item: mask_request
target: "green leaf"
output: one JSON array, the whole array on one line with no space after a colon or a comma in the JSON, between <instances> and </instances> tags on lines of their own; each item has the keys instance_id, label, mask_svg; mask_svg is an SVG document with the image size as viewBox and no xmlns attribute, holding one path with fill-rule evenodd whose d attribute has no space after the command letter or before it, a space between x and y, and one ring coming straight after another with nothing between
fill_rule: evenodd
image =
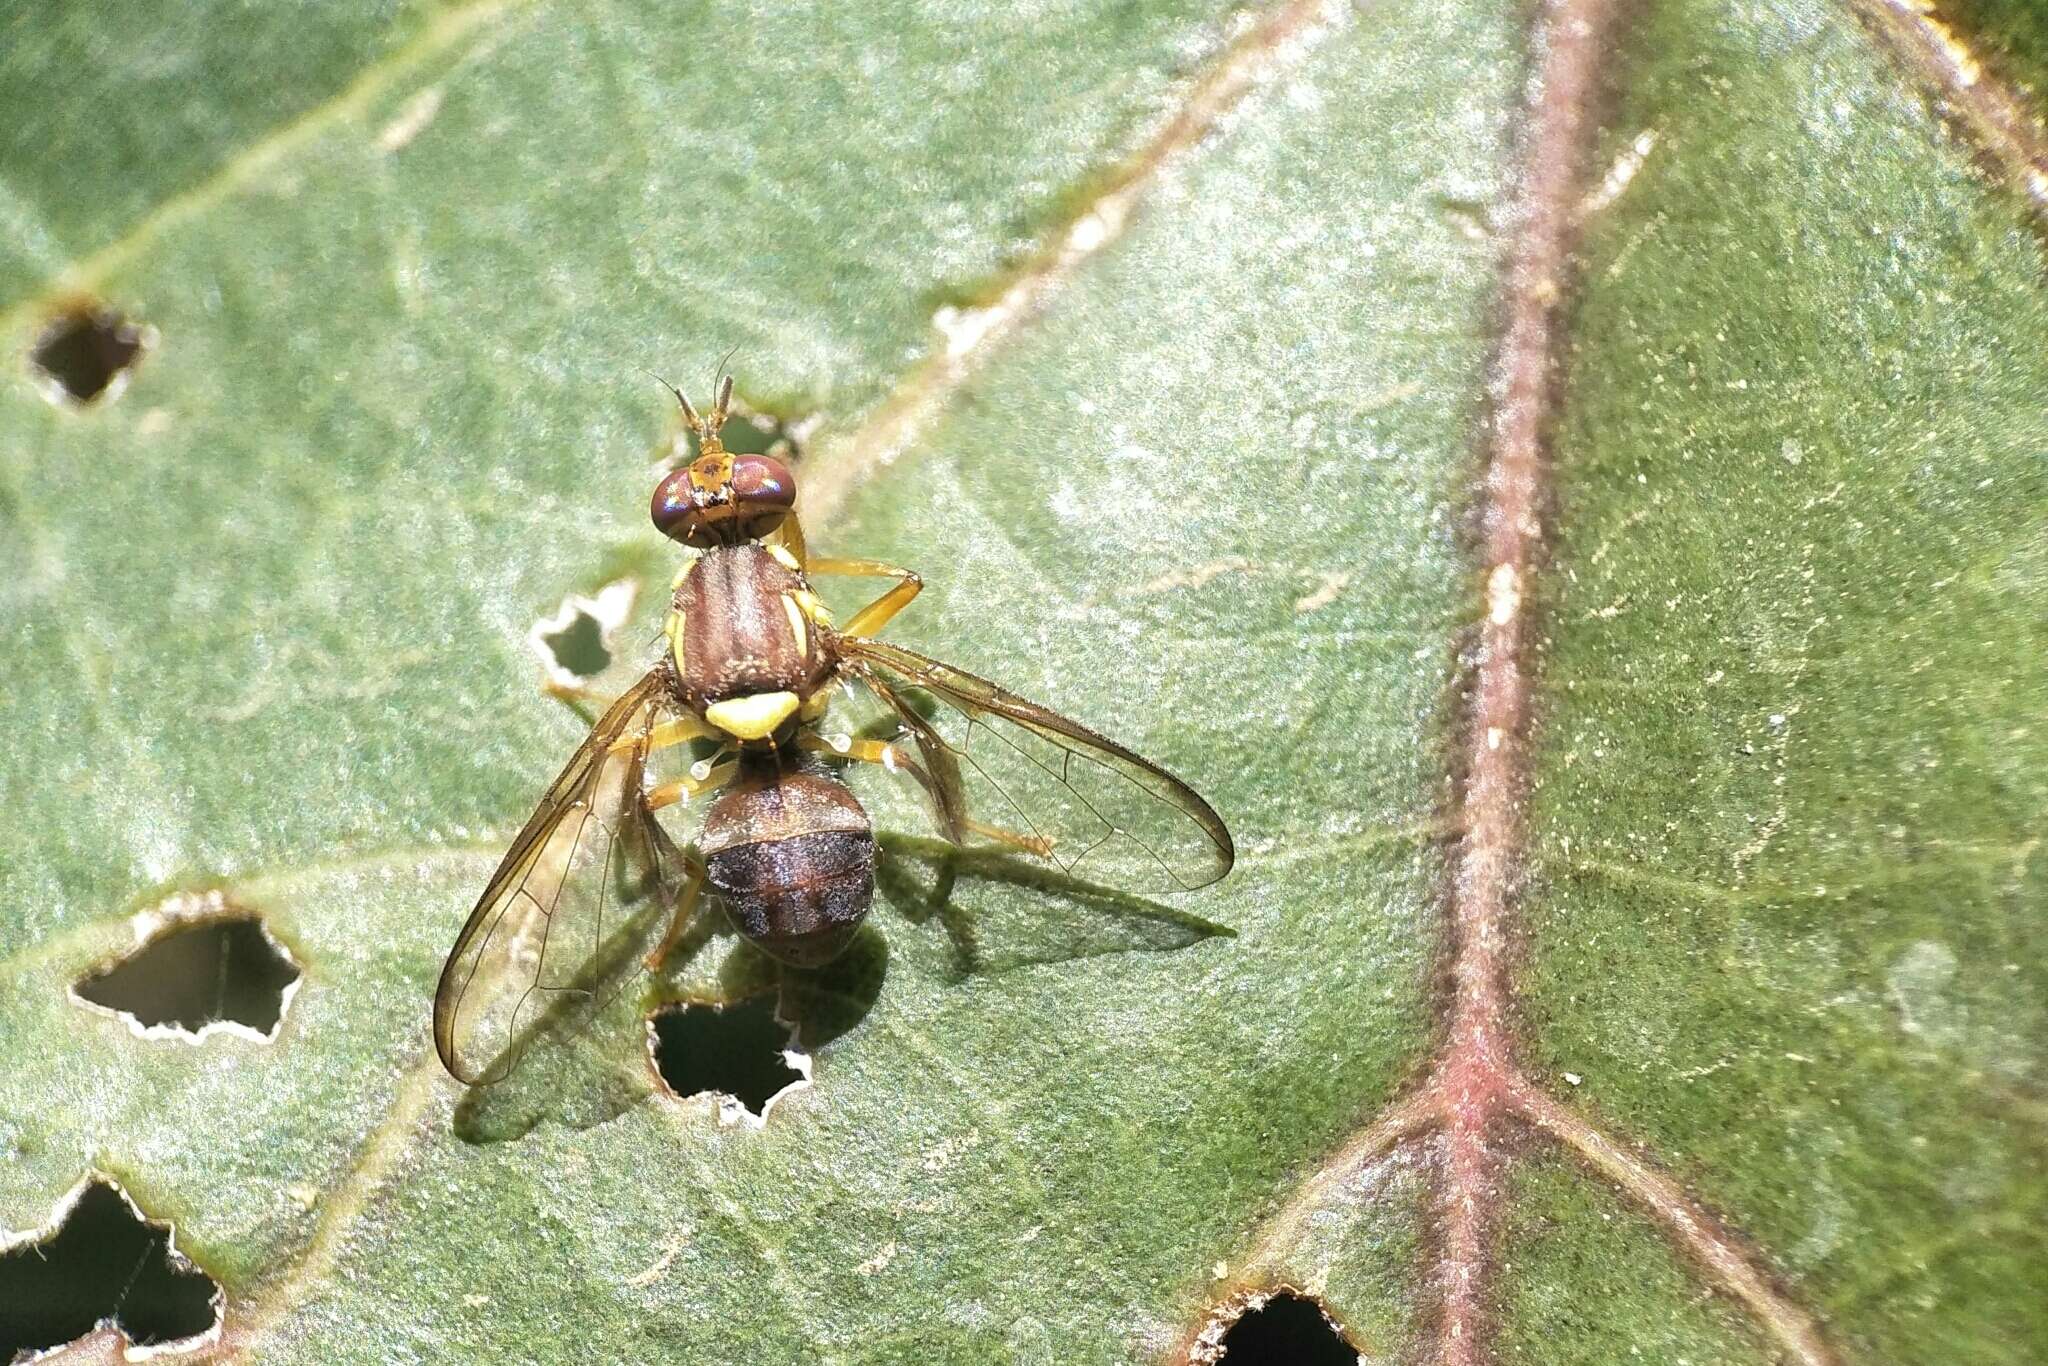
<instances>
[{"instance_id":1,"label":"green leaf","mask_svg":"<svg viewBox=\"0 0 2048 1366\"><path fill-rule=\"evenodd\" d=\"M1769 1267L1831 1321L1842 1353L1871 1360L2026 1359L2048 1332L2039 1303L2008 1292L2043 1266L2043 1076L2048 956L2033 933L2048 879L2039 839L2047 803L2040 662L2047 647L2048 376L2041 243L2018 201L1987 186L1853 23L1818 19L1798 28L1664 22L1645 32L1613 135L1669 128L1672 156L1646 169L1610 218L1589 233L1570 394L1559 426L1561 529L1549 596L1549 706L1531 823L1539 905L1522 995L1535 1068L1583 1075L1575 1100L1653 1151L1765 1249ZM1718 117L1680 121L1713 90Z\"/></svg>"},{"instance_id":2,"label":"green leaf","mask_svg":"<svg viewBox=\"0 0 2048 1366\"><path fill-rule=\"evenodd\" d=\"M1318 1296L1367 1360L1458 1359L1445 1294L1472 1277L1478 1348L1497 1360L2031 1360L2045 1343L2044 1065L2048 594L2048 295L2023 167L1976 135L1969 100L2039 81L2025 11L1983 3L1986 83L1936 109L1905 10L1688 0L1608 23L1577 175L1542 140L1578 107L1555 78L1561 17L1478 3L1235 12L1222 4L670 12L521 0L228 23L78 10L18 17L0 61L0 344L25 357L52 317L91 301L149 329L124 388L54 403L26 364L0 392L0 679L11 724L0 754L0 1230L37 1231L89 1172L113 1178L225 1289L225 1343L258 1359L1120 1360L1180 1356L1216 1307L1284 1283ZM1226 882L1168 904L937 843L913 803L881 800L877 909L843 963L779 986L813 1075L753 1122L660 1091L634 993L544 1039L510 1084L470 1093L442 1073L425 1026L436 974L470 902L584 724L533 687L562 604L629 582L633 605L600 642L618 684L649 663L677 558L640 514L678 428L646 366L701 394L727 349L760 438L794 434L814 545L918 567L927 589L887 634L1072 714L1178 771L1217 804L1240 850ZM231 908L258 915L303 973L275 1039L140 1032L69 992L165 925ZM1542 407L1541 551L1517 568L1521 655L1488 654L1506 607L1486 539L1509 322L1540 314L1558 325ZM1454 928L1489 887L1507 893L1504 1063L1462 1074L1452 984L1478 959ZM656 995L704 1002L777 989L773 967L722 931L694 936ZM1515 775L1507 865L1470 863L1473 757L1491 743ZM1546 231L1522 198L1567 188L1577 249L1548 289L1506 268ZM1532 719L1488 741L1479 696L1513 664ZM1475 1170L1444 1085L1497 1083Z\"/></svg>"}]
</instances>

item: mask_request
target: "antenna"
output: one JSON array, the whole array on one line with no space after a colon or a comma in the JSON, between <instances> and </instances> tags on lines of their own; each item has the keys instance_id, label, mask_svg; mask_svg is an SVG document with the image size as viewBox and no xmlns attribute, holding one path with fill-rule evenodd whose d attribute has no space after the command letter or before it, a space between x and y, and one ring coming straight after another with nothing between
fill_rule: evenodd
<instances>
[{"instance_id":1,"label":"antenna","mask_svg":"<svg viewBox=\"0 0 2048 1366\"><path fill-rule=\"evenodd\" d=\"M712 431L721 432L727 419L734 386L734 379L729 373L723 379L718 390L712 417Z\"/></svg>"},{"instance_id":2,"label":"antenna","mask_svg":"<svg viewBox=\"0 0 2048 1366\"><path fill-rule=\"evenodd\" d=\"M678 403L690 427L701 437L705 430L705 423L678 387L654 372L643 368L643 372L653 378L671 393Z\"/></svg>"},{"instance_id":3,"label":"antenna","mask_svg":"<svg viewBox=\"0 0 2048 1366\"><path fill-rule=\"evenodd\" d=\"M714 386L724 374L726 365L737 352L740 344L735 343L722 357L714 368L713 379Z\"/></svg>"}]
</instances>

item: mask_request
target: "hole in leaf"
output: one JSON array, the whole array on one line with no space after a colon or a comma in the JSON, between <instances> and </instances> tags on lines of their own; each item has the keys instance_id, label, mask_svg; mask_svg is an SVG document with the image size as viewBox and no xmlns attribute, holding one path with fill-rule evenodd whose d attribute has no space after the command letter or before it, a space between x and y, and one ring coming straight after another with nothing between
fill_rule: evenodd
<instances>
[{"instance_id":1,"label":"hole in leaf","mask_svg":"<svg viewBox=\"0 0 2048 1366\"><path fill-rule=\"evenodd\" d=\"M605 643L604 625L587 612L577 611L566 629L544 637L544 642L552 653L557 666L575 676L589 678L601 673L611 663L611 654Z\"/></svg>"},{"instance_id":2,"label":"hole in leaf","mask_svg":"<svg viewBox=\"0 0 2048 1366\"><path fill-rule=\"evenodd\" d=\"M82 405L117 395L131 366L154 341L153 329L132 322L117 312L97 305L79 304L51 320L31 348L29 360L43 388L52 399Z\"/></svg>"},{"instance_id":3,"label":"hole in leaf","mask_svg":"<svg viewBox=\"0 0 2048 1366\"><path fill-rule=\"evenodd\" d=\"M649 1018L650 1046L655 1067L667 1088L679 1098L712 1092L722 1097L721 1122L730 1123L746 1117L761 1123L771 1103L786 1091L810 1080L810 1058L799 1049L790 1027L777 1017L774 994L764 994L727 1004L686 1003L661 1009Z\"/></svg>"},{"instance_id":4,"label":"hole in leaf","mask_svg":"<svg viewBox=\"0 0 2048 1366\"><path fill-rule=\"evenodd\" d=\"M1225 1332L1209 1360L1229 1366L1357 1366L1359 1355L1337 1326L1314 1300L1285 1289L1251 1304Z\"/></svg>"},{"instance_id":5,"label":"hole in leaf","mask_svg":"<svg viewBox=\"0 0 2048 1366\"><path fill-rule=\"evenodd\" d=\"M535 622L528 638L551 681L573 688L603 673L613 662L612 642L619 628L630 618L638 595L638 581L627 577L605 585L591 596L572 594L564 599L555 613Z\"/></svg>"},{"instance_id":6,"label":"hole in leaf","mask_svg":"<svg viewBox=\"0 0 2048 1366\"><path fill-rule=\"evenodd\" d=\"M120 1188L97 1176L81 1184L60 1208L55 1229L0 1253L0 1362L70 1343L109 1325L137 1345L189 1344L218 1328L223 1298L219 1286L174 1248L170 1226L147 1219Z\"/></svg>"},{"instance_id":7,"label":"hole in leaf","mask_svg":"<svg viewBox=\"0 0 2048 1366\"><path fill-rule=\"evenodd\" d=\"M153 937L120 962L80 980L72 990L79 1000L119 1015L146 1036L200 1039L212 1032L231 1032L263 1041L274 1038L291 995L302 975L292 958L253 915L244 913L181 921Z\"/></svg>"}]
</instances>

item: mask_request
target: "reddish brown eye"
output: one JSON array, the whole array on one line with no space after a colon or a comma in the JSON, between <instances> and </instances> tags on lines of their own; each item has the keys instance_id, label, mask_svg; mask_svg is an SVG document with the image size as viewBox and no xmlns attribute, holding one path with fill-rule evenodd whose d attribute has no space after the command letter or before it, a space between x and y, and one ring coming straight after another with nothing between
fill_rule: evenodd
<instances>
[{"instance_id":1,"label":"reddish brown eye","mask_svg":"<svg viewBox=\"0 0 2048 1366\"><path fill-rule=\"evenodd\" d=\"M650 514L656 528L670 538L689 542L695 529L696 515L702 506L697 490L692 486L689 467L682 467L665 476L656 487L650 503Z\"/></svg>"},{"instance_id":2,"label":"reddish brown eye","mask_svg":"<svg viewBox=\"0 0 2048 1366\"><path fill-rule=\"evenodd\" d=\"M755 454L730 455L717 450L662 478L651 499L650 514L655 526L667 537L699 549L763 537L775 530L793 509L796 481L786 465L773 457Z\"/></svg>"},{"instance_id":3,"label":"reddish brown eye","mask_svg":"<svg viewBox=\"0 0 2048 1366\"><path fill-rule=\"evenodd\" d=\"M730 485L736 502L761 513L786 513L794 507L796 488L794 475L783 462L771 456L760 454L743 454L733 457Z\"/></svg>"}]
</instances>

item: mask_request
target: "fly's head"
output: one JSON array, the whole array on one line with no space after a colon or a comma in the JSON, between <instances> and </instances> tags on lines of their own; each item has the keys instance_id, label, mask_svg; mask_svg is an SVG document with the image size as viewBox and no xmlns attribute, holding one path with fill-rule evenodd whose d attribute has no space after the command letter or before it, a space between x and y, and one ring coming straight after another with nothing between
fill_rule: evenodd
<instances>
[{"instance_id":1,"label":"fly's head","mask_svg":"<svg viewBox=\"0 0 2048 1366\"><path fill-rule=\"evenodd\" d=\"M796 494L795 476L784 462L766 454L736 454L726 451L719 436L729 414L733 382L729 376L722 383L708 419L700 415L679 390L670 386L698 442L698 458L666 475L655 488L649 511L656 528L669 538L696 549L760 539L777 529L793 510Z\"/></svg>"}]
</instances>

